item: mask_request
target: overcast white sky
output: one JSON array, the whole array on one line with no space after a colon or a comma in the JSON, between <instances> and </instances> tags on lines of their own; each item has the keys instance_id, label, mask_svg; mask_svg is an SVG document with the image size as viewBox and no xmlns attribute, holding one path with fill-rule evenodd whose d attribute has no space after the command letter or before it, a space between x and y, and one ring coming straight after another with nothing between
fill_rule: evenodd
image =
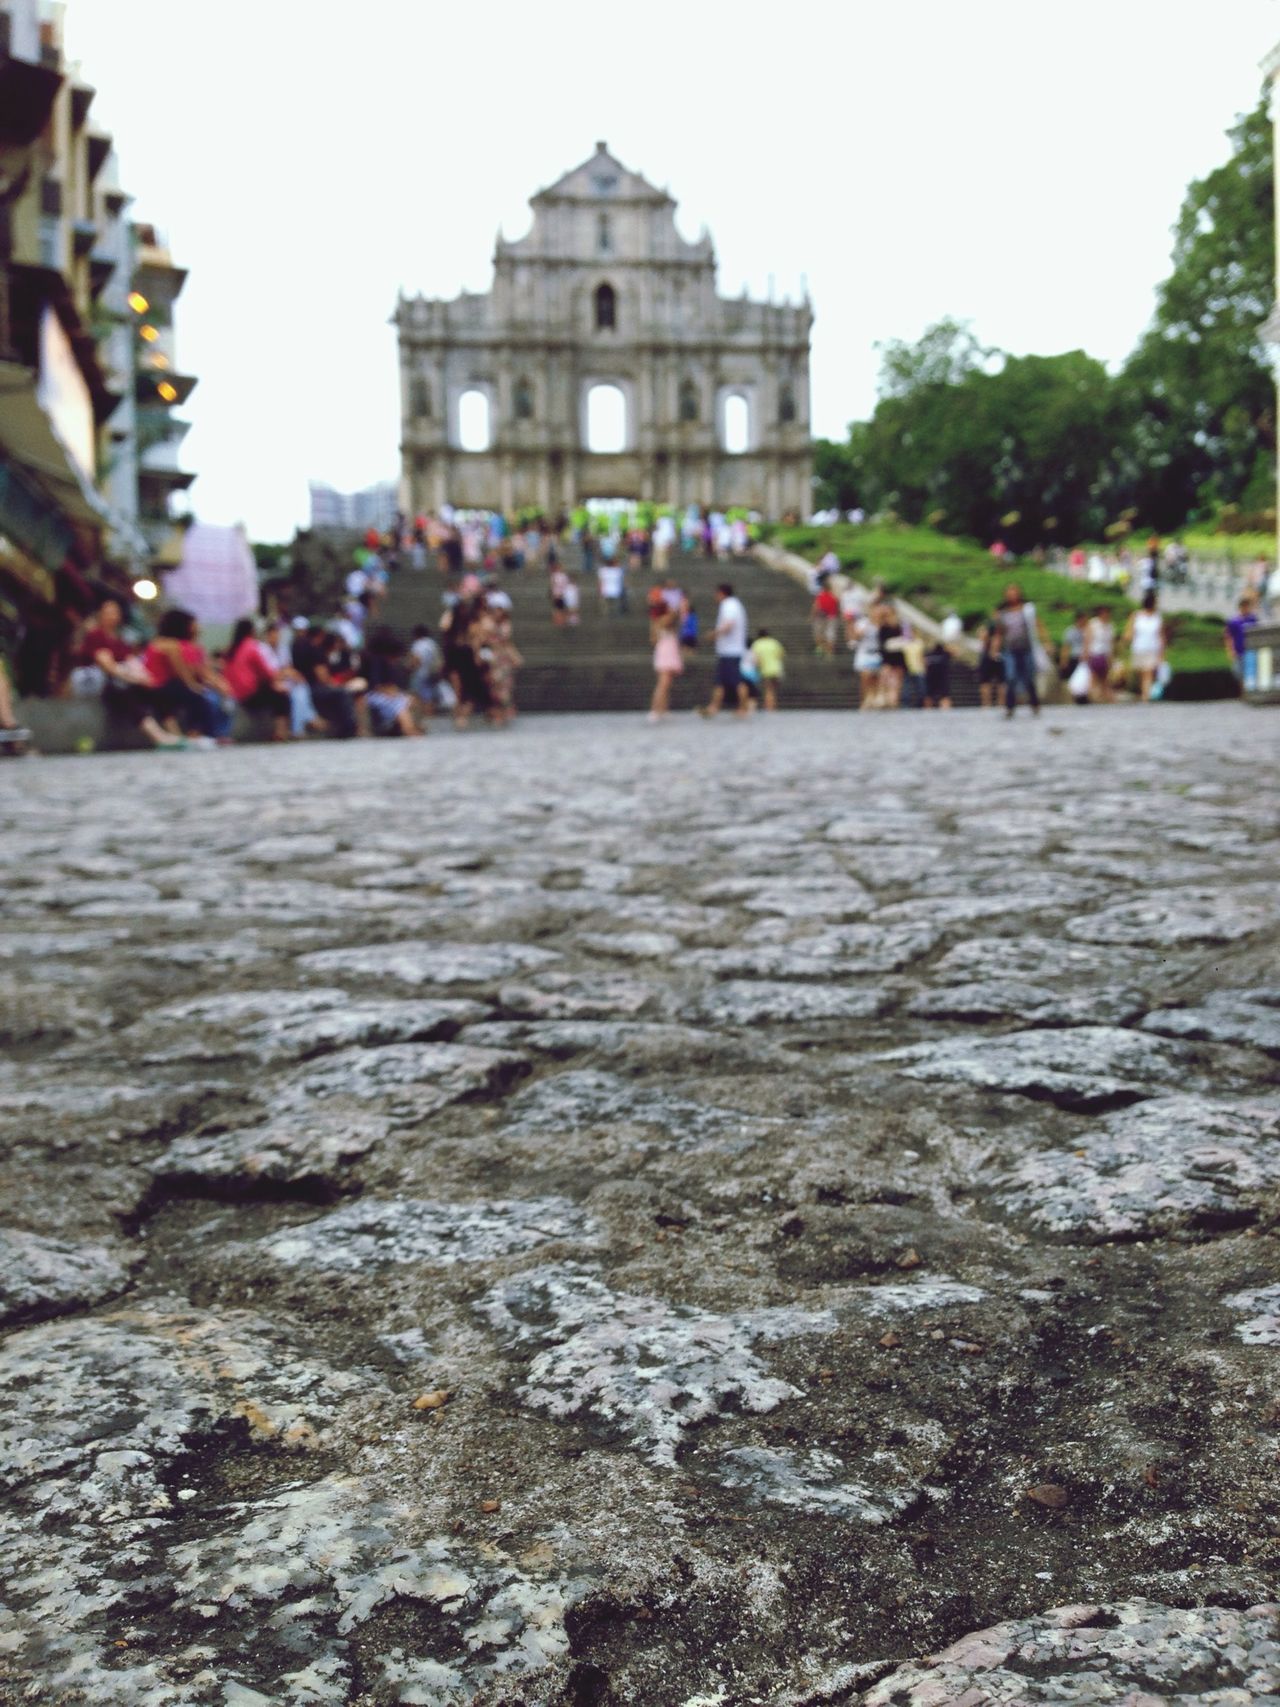
<instances>
[{"instance_id":1,"label":"overcast white sky","mask_svg":"<svg viewBox=\"0 0 1280 1707\"><path fill-rule=\"evenodd\" d=\"M1019 353L1082 348L1112 363L1122 360L1148 319L1184 186L1226 156L1225 128L1258 98L1258 60L1280 36L1277 0L1217 0L1209 9L1155 0L791 0L651 0L643 9L576 0L456 4L419 0L68 0L67 47L99 92L94 118L113 130L137 217L160 225L191 274L176 319L180 366L201 379L188 407L194 509L207 521L246 521L255 538L285 539L305 517L308 477L352 488L397 473L398 387L392 312L399 288L441 296L488 286L494 232L527 229L527 196L591 154L596 138L679 200L682 230L709 225L718 248L721 292L797 292L805 274L814 300L813 427L833 437L874 405L878 339L913 338L943 314L971 318L981 339Z\"/></svg>"}]
</instances>

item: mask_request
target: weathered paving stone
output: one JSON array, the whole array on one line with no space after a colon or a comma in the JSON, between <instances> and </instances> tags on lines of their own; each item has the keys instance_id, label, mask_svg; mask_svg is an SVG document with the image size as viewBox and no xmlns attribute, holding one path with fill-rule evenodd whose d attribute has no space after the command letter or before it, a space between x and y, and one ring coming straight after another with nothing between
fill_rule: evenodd
<instances>
[{"instance_id":1,"label":"weathered paving stone","mask_svg":"<svg viewBox=\"0 0 1280 1707\"><path fill-rule=\"evenodd\" d=\"M730 1408L764 1413L801 1394L790 1383L769 1375L755 1347L798 1335L821 1335L834 1325L829 1313L780 1308L719 1315L689 1305L670 1305L656 1298L613 1293L601 1279L575 1268L551 1266L534 1270L497 1287L477 1305L508 1351L522 1353L529 1362L519 1389L525 1404L561 1419L585 1413L616 1430L659 1465L674 1467L684 1432Z\"/></svg>"},{"instance_id":2,"label":"weathered paving stone","mask_svg":"<svg viewBox=\"0 0 1280 1707\"><path fill-rule=\"evenodd\" d=\"M1236 886L1229 890L1184 890L1159 893L1088 912L1087 916L1070 919L1064 928L1069 936L1099 944L1140 945L1163 948L1190 943L1228 943L1250 935L1274 921L1274 906L1258 889Z\"/></svg>"},{"instance_id":3,"label":"weathered paving stone","mask_svg":"<svg viewBox=\"0 0 1280 1707\"><path fill-rule=\"evenodd\" d=\"M483 1262L532 1249L551 1241L575 1240L580 1244L593 1242L591 1219L564 1198L534 1198L507 1202L456 1203L407 1200L388 1202L365 1199L265 1240L263 1248L271 1259L281 1265L361 1273L385 1266L418 1263L441 1265Z\"/></svg>"},{"instance_id":4,"label":"weathered paving stone","mask_svg":"<svg viewBox=\"0 0 1280 1707\"><path fill-rule=\"evenodd\" d=\"M794 1056L755 1034L746 1039L739 1033L692 1032L685 1025L640 1021L580 1020L534 1021L484 1021L465 1029L464 1042L480 1047L526 1051L563 1061L582 1056L598 1059L602 1064L624 1060L630 1069L659 1070L684 1076L694 1069L771 1066L785 1072L794 1067Z\"/></svg>"},{"instance_id":5,"label":"weathered paving stone","mask_svg":"<svg viewBox=\"0 0 1280 1707\"><path fill-rule=\"evenodd\" d=\"M315 860L327 860L337 852L338 844L336 838L322 834L300 832L261 838L247 845L243 850L242 859L247 863L289 866Z\"/></svg>"},{"instance_id":6,"label":"weathered paving stone","mask_svg":"<svg viewBox=\"0 0 1280 1707\"><path fill-rule=\"evenodd\" d=\"M500 985L498 1001L507 1014L523 1018L555 1020L624 1018L637 1016L656 1006L656 994L653 986L633 977L606 974L587 976L552 971L543 973L526 982Z\"/></svg>"},{"instance_id":7,"label":"weathered paving stone","mask_svg":"<svg viewBox=\"0 0 1280 1707\"><path fill-rule=\"evenodd\" d=\"M610 958L639 962L669 959L677 954L680 948L680 938L671 933L660 931L621 931L616 933L581 932L577 938L579 946L588 952Z\"/></svg>"},{"instance_id":8,"label":"weathered paving stone","mask_svg":"<svg viewBox=\"0 0 1280 1707\"><path fill-rule=\"evenodd\" d=\"M643 731L640 718L525 720L499 736L243 750L156 770L153 754L0 767L0 991L10 1041L0 1048L0 1293L13 1315L0 1334L0 1701L66 1707L805 1707L1056 1701L1225 1706L1276 1697L1254 1607L1275 1593L1280 1153L1275 1101L1276 765L1257 714L1228 703L1022 719L802 716Z\"/></svg>"},{"instance_id":9,"label":"weathered paving stone","mask_svg":"<svg viewBox=\"0 0 1280 1707\"><path fill-rule=\"evenodd\" d=\"M966 1707L1068 1703L1086 1707L1115 1702L1120 1707L1145 1707L1172 1702L1181 1707L1242 1707L1271 1700L1280 1689L1280 1608L1270 1605L1241 1609L1207 1606L1186 1610L1139 1601L1109 1605L1060 1607L1037 1618L1016 1619L966 1636L928 1660L897 1669L860 1698L864 1707Z\"/></svg>"},{"instance_id":10,"label":"weathered paving stone","mask_svg":"<svg viewBox=\"0 0 1280 1707\"><path fill-rule=\"evenodd\" d=\"M241 1054L262 1063L300 1059L355 1046L370 1048L388 1044L451 1039L465 1025L483 1017L488 1010L478 1003L461 1000L351 1000L342 989L301 990L272 990L220 995L171 1005L140 1023L131 1039L141 1045L140 1058L146 1061L223 1059Z\"/></svg>"},{"instance_id":11,"label":"weathered paving stone","mask_svg":"<svg viewBox=\"0 0 1280 1707\"><path fill-rule=\"evenodd\" d=\"M518 1093L511 1101L503 1127L510 1135L542 1137L549 1141L586 1132L608 1133L641 1148L662 1143L680 1151L704 1145L747 1145L780 1122L773 1118L681 1097L667 1090L634 1083L598 1069L577 1068L548 1077Z\"/></svg>"},{"instance_id":12,"label":"weathered paving stone","mask_svg":"<svg viewBox=\"0 0 1280 1707\"><path fill-rule=\"evenodd\" d=\"M544 1571L536 1576L490 1543L481 1547L447 1535L419 1540L413 1508L372 1501L357 1481L334 1476L318 1483L283 1489L275 1497L231 1508L232 1526L199 1542L175 1546L168 1557L176 1573L176 1614L213 1614L229 1658L248 1647L254 1655L250 1666L240 1662L260 1693L231 1699L239 1707L257 1707L260 1702L348 1703L355 1683L355 1661L366 1625L403 1603L431 1614L417 1619L414 1633L386 1648L375 1661L371 1680L383 1701L442 1704L467 1702L493 1686L521 1689L570 1653L564 1617L587 1588L585 1581ZM275 1609L264 1633L259 1622L263 1601ZM227 1673L215 1665L206 1672L210 1684Z\"/></svg>"},{"instance_id":13,"label":"weathered paving stone","mask_svg":"<svg viewBox=\"0 0 1280 1707\"><path fill-rule=\"evenodd\" d=\"M298 963L304 971L325 976L349 977L416 985L489 984L517 973L552 964L560 958L555 952L521 943L490 943L470 945L425 940L419 943L402 942L383 948L334 949L303 955Z\"/></svg>"},{"instance_id":14,"label":"weathered paving stone","mask_svg":"<svg viewBox=\"0 0 1280 1707\"><path fill-rule=\"evenodd\" d=\"M987 982L1006 974L1011 983L1023 982L1045 987L1097 992L1105 1001L1112 988L1111 980L1099 980L1099 956L1091 945L1029 931L1018 933L1013 947L998 945L985 933L954 943L936 962L933 969L941 991L951 982Z\"/></svg>"},{"instance_id":15,"label":"weathered paving stone","mask_svg":"<svg viewBox=\"0 0 1280 1707\"><path fill-rule=\"evenodd\" d=\"M501 1091L527 1070L525 1059L513 1053L480 1049L457 1044L397 1044L377 1049L344 1049L293 1070L280 1081L272 1107L291 1116L331 1100L380 1104L389 1119L423 1118L455 1101Z\"/></svg>"},{"instance_id":16,"label":"weathered paving stone","mask_svg":"<svg viewBox=\"0 0 1280 1707\"><path fill-rule=\"evenodd\" d=\"M1247 1317L1236 1329L1239 1338L1247 1345L1280 1345L1280 1283L1270 1286L1243 1291L1227 1298L1224 1302L1228 1308Z\"/></svg>"},{"instance_id":17,"label":"weathered paving stone","mask_svg":"<svg viewBox=\"0 0 1280 1707\"><path fill-rule=\"evenodd\" d=\"M1186 1094L1157 1098L1113 1113L1073 1139L1071 1148L1029 1153L991 1184L992 1200L1018 1222L1053 1234L1089 1240L1142 1236L1183 1227L1232 1225L1252 1218L1263 1197L1280 1182L1280 1107L1275 1100L1234 1101Z\"/></svg>"},{"instance_id":18,"label":"weathered paving stone","mask_svg":"<svg viewBox=\"0 0 1280 1707\"><path fill-rule=\"evenodd\" d=\"M75 957L99 953L110 949L124 937L124 932L117 930L39 931L0 929L0 960L22 959L43 963L57 957Z\"/></svg>"},{"instance_id":19,"label":"weathered paving stone","mask_svg":"<svg viewBox=\"0 0 1280 1707\"><path fill-rule=\"evenodd\" d=\"M335 1193L353 1182L352 1166L369 1153L383 1136L384 1124L372 1116L346 1112L336 1118L326 1110L308 1110L305 1115L291 1120L282 1117L259 1125L209 1134L191 1134L176 1140L149 1164L152 1174L166 1186L201 1190L234 1197L293 1189Z\"/></svg>"},{"instance_id":20,"label":"weathered paving stone","mask_svg":"<svg viewBox=\"0 0 1280 1707\"><path fill-rule=\"evenodd\" d=\"M99 1303L124 1291L128 1283L128 1270L120 1252L101 1244L77 1244L42 1236L16 1228L0 1228L0 1324L25 1317L55 1315Z\"/></svg>"},{"instance_id":21,"label":"weathered paving stone","mask_svg":"<svg viewBox=\"0 0 1280 1707\"><path fill-rule=\"evenodd\" d=\"M872 1019L885 1011L889 1004L884 994L870 988L747 980L729 980L713 987L684 1008L684 1018L711 1025L740 1026L758 1024L781 1024L826 1020Z\"/></svg>"},{"instance_id":22,"label":"weathered paving stone","mask_svg":"<svg viewBox=\"0 0 1280 1707\"><path fill-rule=\"evenodd\" d=\"M940 986L921 992L907 1003L904 1011L913 1017L975 1023L1013 1019L1032 1024L1052 1026L1122 1022L1137 1016L1142 1007L1141 995L1124 987L1070 992L1024 981L993 978Z\"/></svg>"},{"instance_id":23,"label":"weathered paving stone","mask_svg":"<svg viewBox=\"0 0 1280 1707\"><path fill-rule=\"evenodd\" d=\"M765 1448L733 1448L723 1455L721 1479L725 1487L742 1489L759 1502L787 1507L809 1514L875 1525L887 1523L919 1497L919 1486L902 1477L900 1463L892 1452L872 1453L865 1481L833 1453L814 1448L803 1454Z\"/></svg>"},{"instance_id":24,"label":"weathered paving stone","mask_svg":"<svg viewBox=\"0 0 1280 1707\"><path fill-rule=\"evenodd\" d=\"M112 1014L72 990L33 986L28 978L12 979L0 979L0 1048L41 1047L46 1049L81 1037L97 1035L110 1024Z\"/></svg>"},{"instance_id":25,"label":"weathered paving stone","mask_svg":"<svg viewBox=\"0 0 1280 1707\"><path fill-rule=\"evenodd\" d=\"M807 874L791 882L774 881L758 883L748 879L712 884L699 897L713 903L732 903L740 906L748 913L803 920L821 919L828 922L856 919L870 911L875 903L866 887L846 879L822 882Z\"/></svg>"},{"instance_id":26,"label":"weathered paving stone","mask_svg":"<svg viewBox=\"0 0 1280 1707\"><path fill-rule=\"evenodd\" d=\"M997 1037L976 1039L953 1038L890 1052L882 1059L904 1063L903 1071L913 1079L971 1085L986 1090L1043 1099L1081 1110L1103 1108L1153 1095L1158 1087L1172 1088L1185 1073L1186 1056L1176 1046L1120 1027L1084 1026L1068 1030L1021 1030Z\"/></svg>"},{"instance_id":27,"label":"weathered paving stone","mask_svg":"<svg viewBox=\"0 0 1280 1707\"><path fill-rule=\"evenodd\" d=\"M1255 1048L1280 1056L1280 988L1268 987L1260 990L1218 991L1210 993L1201 1005L1184 1008L1164 1008L1147 1014L1142 1023L1144 1028L1161 1035L1225 1043Z\"/></svg>"},{"instance_id":28,"label":"weathered paving stone","mask_svg":"<svg viewBox=\"0 0 1280 1707\"><path fill-rule=\"evenodd\" d=\"M339 1416L377 1382L284 1354L279 1334L248 1314L219 1319L154 1307L21 1332L0 1348L0 1479L13 1491L12 1515L3 1521L9 1580L0 1633L11 1677L44 1680L53 1696L100 1706L185 1707L190 1701L340 1703L350 1699L356 1645L367 1621L402 1598L433 1607L438 1619L425 1638L387 1649L380 1669L396 1700L469 1700L486 1680L545 1669L568 1651L563 1616L585 1584L546 1570L534 1575L493 1547L422 1534L409 1504L380 1501L358 1477L305 1475L307 1455L324 1450ZM230 1501L209 1487L197 1452L240 1429L275 1450L287 1480L270 1492Z\"/></svg>"},{"instance_id":29,"label":"weathered paving stone","mask_svg":"<svg viewBox=\"0 0 1280 1707\"><path fill-rule=\"evenodd\" d=\"M810 935L793 936L788 942L772 942L759 933L753 941L730 948L698 950L688 956L689 964L724 978L788 978L816 980L840 979L853 981L868 975L900 971L927 956L944 939L944 926L930 922L880 924L873 921Z\"/></svg>"}]
</instances>

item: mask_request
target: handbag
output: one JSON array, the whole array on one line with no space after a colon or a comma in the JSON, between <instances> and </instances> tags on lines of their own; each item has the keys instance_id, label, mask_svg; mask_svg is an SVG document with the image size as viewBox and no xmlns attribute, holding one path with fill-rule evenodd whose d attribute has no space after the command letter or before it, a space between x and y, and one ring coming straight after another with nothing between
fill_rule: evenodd
<instances>
[{"instance_id":1,"label":"handbag","mask_svg":"<svg viewBox=\"0 0 1280 1707\"><path fill-rule=\"evenodd\" d=\"M92 698L100 696L106 685L107 678L103 670L95 664L74 667L70 673L69 682L73 698Z\"/></svg>"},{"instance_id":2,"label":"handbag","mask_svg":"<svg viewBox=\"0 0 1280 1707\"><path fill-rule=\"evenodd\" d=\"M1074 698L1082 698L1087 696L1092 678L1088 665L1082 660L1073 668L1067 683L1068 690Z\"/></svg>"}]
</instances>

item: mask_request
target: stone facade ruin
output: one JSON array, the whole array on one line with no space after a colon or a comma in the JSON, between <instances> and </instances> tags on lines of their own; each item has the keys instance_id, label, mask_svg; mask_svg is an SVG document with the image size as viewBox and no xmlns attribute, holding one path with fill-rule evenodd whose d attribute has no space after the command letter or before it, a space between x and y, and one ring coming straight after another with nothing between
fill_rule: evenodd
<instances>
[{"instance_id":1,"label":"stone facade ruin","mask_svg":"<svg viewBox=\"0 0 1280 1707\"><path fill-rule=\"evenodd\" d=\"M673 197L622 166L601 142L592 158L531 198L532 228L516 241L496 240L493 290L441 300L402 296L397 307L402 403L402 503L411 514L453 505L556 510L592 497L624 497L678 506L748 506L772 517L810 509L809 350L812 307L719 297L713 244L706 231L690 243L677 230Z\"/></svg>"}]
</instances>

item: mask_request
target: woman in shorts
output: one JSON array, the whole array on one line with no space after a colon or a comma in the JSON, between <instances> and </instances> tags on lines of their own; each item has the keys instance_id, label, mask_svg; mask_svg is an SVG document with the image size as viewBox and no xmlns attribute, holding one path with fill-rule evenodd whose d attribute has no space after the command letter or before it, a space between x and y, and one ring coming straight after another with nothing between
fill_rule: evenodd
<instances>
[{"instance_id":1,"label":"woman in shorts","mask_svg":"<svg viewBox=\"0 0 1280 1707\"><path fill-rule=\"evenodd\" d=\"M1115 643L1115 631L1109 607L1099 606L1086 624L1084 633L1085 657L1092 679L1091 698L1104 703L1113 701L1114 696L1111 681L1111 672Z\"/></svg>"},{"instance_id":2,"label":"woman in shorts","mask_svg":"<svg viewBox=\"0 0 1280 1707\"><path fill-rule=\"evenodd\" d=\"M903 683L906 672L903 629L894 606L887 601L879 607L878 641L881 658L879 702L882 708L898 708L901 702Z\"/></svg>"},{"instance_id":3,"label":"woman in shorts","mask_svg":"<svg viewBox=\"0 0 1280 1707\"><path fill-rule=\"evenodd\" d=\"M685 668L679 639L680 609L668 606L664 602L660 614L654 615L652 624L655 639L653 663L656 678L648 719L649 723L657 723L669 716L671 690L675 679Z\"/></svg>"},{"instance_id":4,"label":"woman in shorts","mask_svg":"<svg viewBox=\"0 0 1280 1707\"><path fill-rule=\"evenodd\" d=\"M1157 594L1153 589L1144 596L1141 609L1130 614L1123 639L1128 648L1131 668L1138 674L1141 700L1150 700L1159 669L1164 657L1166 642L1164 622L1157 609Z\"/></svg>"},{"instance_id":5,"label":"woman in shorts","mask_svg":"<svg viewBox=\"0 0 1280 1707\"><path fill-rule=\"evenodd\" d=\"M878 629L873 612L853 616L848 623L849 642L853 652L852 668L859 681L859 709L875 709L879 704L879 682L882 660L878 640Z\"/></svg>"}]
</instances>

